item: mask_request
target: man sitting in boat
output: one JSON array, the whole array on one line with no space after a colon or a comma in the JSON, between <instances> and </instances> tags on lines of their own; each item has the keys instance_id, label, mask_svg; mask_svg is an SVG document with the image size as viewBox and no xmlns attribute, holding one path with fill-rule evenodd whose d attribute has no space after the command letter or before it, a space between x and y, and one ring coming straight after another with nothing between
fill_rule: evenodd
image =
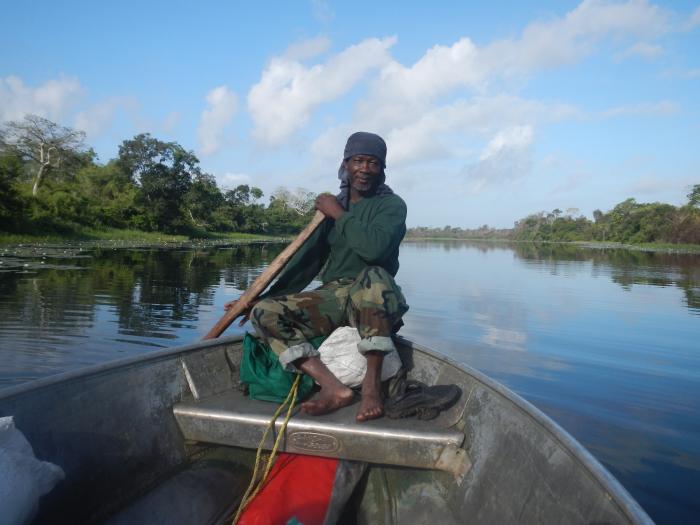
<instances>
[{"instance_id":1,"label":"man sitting in boat","mask_svg":"<svg viewBox=\"0 0 700 525\"><path fill-rule=\"evenodd\" d=\"M393 279L399 268L399 245L405 234L406 204L385 183L386 144L379 135L358 131L348 138L339 172L341 192L337 197L327 194L319 195L315 207L326 216L326 220L295 255L277 281L252 308L251 319L257 332L278 356L281 364L288 370L307 373L321 386L320 393L313 399L302 403L302 410L313 415L329 413L353 402L354 392L338 380L319 358L319 353L309 341L319 336L327 336L340 326L356 326L361 338L358 349L367 359L367 370L361 386L361 401L356 417L359 422L381 417L385 411L381 390L381 371L384 355L395 349L391 336L401 324L401 316L409 309L400 288ZM312 291L300 292L323 270L320 277L324 285Z\"/></svg>"}]
</instances>

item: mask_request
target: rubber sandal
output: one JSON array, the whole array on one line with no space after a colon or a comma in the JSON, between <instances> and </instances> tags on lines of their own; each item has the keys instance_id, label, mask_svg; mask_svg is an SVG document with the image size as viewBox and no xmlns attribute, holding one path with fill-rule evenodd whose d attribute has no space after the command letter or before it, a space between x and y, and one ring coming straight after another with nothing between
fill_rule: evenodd
<instances>
[{"instance_id":1,"label":"rubber sandal","mask_svg":"<svg viewBox=\"0 0 700 525\"><path fill-rule=\"evenodd\" d=\"M386 416L393 419L415 416L419 419L426 420L434 419L442 411L453 405L461 395L461 389L455 385L440 385L428 386L418 381L410 380L405 383L404 392L387 400L384 407Z\"/></svg>"}]
</instances>

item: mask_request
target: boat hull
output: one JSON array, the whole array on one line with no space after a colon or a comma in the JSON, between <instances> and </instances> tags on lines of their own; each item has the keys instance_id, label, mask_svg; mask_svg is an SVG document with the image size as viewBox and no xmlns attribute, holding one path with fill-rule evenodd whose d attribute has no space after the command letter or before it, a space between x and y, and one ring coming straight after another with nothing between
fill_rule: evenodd
<instances>
[{"instance_id":1,"label":"boat hull","mask_svg":"<svg viewBox=\"0 0 700 525\"><path fill-rule=\"evenodd\" d=\"M255 453L249 450L187 442L173 414L174 406L238 388L238 370L241 354L241 338L224 338L153 353L29 383L0 392L0 416L14 416L17 427L26 435L38 458L61 465L67 478L42 500L37 522L103 522L194 463L211 456L236 474L219 505L231 507L242 489ZM469 459L467 467L451 472L374 464L353 499L348 511L357 523L549 523L651 523L650 519L621 485L582 446L544 414L506 388L477 371L451 361L403 338L397 339L399 350L410 376L429 384L458 383L464 395L457 407L441 415L435 425L457 429L466 435L462 447ZM193 374L209 378L204 385L193 380Z\"/></svg>"}]
</instances>

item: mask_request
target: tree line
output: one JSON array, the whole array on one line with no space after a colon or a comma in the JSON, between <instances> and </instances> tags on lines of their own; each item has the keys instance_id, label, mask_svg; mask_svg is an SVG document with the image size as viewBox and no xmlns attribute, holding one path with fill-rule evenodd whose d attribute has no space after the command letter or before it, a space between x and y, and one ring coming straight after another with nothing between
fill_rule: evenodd
<instances>
[{"instance_id":1,"label":"tree line","mask_svg":"<svg viewBox=\"0 0 700 525\"><path fill-rule=\"evenodd\" d=\"M581 215L563 214L558 208L549 213L533 214L515 223L513 237L518 240L547 241L568 241L591 240L604 242L692 244L700 244L700 184L694 186L687 195L687 203L678 207L670 204L657 202L641 203L632 198L626 199L607 212L598 209L593 212L593 221Z\"/></svg>"},{"instance_id":2,"label":"tree line","mask_svg":"<svg viewBox=\"0 0 700 525\"><path fill-rule=\"evenodd\" d=\"M203 171L195 154L175 142L162 141L145 132L122 142L116 157L103 164L98 163L95 152L86 145L84 132L61 126L37 115L28 115L22 120L0 124L0 231L21 233L65 233L77 231L84 227L99 229L111 228L206 236L213 232L237 232L283 234L296 232L308 224L316 195L304 189L291 190L281 187L274 191L265 204L262 189L244 184L231 188L220 189L213 175Z\"/></svg>"},{"instance_id":3,"label":"tree line","mask_svg":"<svg viewBox=\"0 0 700 525\"><path fill-rule=\"evenodd\" d=\"M88 227L98 229L111 228L176 233L199 237L219 232L286 234L297 232L307 224L313 211L315 194L300 188L292 191L282 187L276 189L265 204L261 188L243 184L233 188L219 188L213 175L203 171L195 154L175 142L166 142L144 133L122 142L116 157L103 164L98 163L95 152L85 144L85 134L35 115L27 115L24 119L0 124L0 231L21 233L69 233ZM700 187L698 183L688 194L688 203L678 207L663 203L639 203L629 198L606 213L595 209L592 221L573 209L531 214L515 223L513 228L496 229L485 225L475 229L447 226L440 228L415 227L408 230L408 238L505 239L535 241L609 241L629 243L677 243L700 244Z\"/></svg>"},{"instance_id":4,"label":"tree line","mask_svg":"<svg viewBox=\"0 0 700 525\"><path fill-rule=\"evenodd\" d=\"M630 198L618 204L611 210L604 212L598 209L593 212L593 221L582 215L578 209L543 211L529 215L521 220L516 221L512 229L494 229L485 224L477 229L465 229L449 226L438 228L417 227L408 229L407 238L502 239L525 241L545 241L556 242L589 241L638 243L700 244L700 184L696 184L687 195L687 203L679 207L660 202L642 203Z\"/></svg>"}]
</instances>

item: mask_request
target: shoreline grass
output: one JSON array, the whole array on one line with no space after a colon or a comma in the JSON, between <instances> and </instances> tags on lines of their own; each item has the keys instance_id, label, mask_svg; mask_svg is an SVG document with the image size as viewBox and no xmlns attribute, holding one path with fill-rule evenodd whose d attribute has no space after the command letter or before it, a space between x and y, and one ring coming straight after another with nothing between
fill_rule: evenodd
<instances>
[{"instance_id":1,"label":"shoreline grass","mask_svg":"<svg viewBox=\"0 0 700 525\"><path fill-rule=\"evenodd\" d=\"M80 242L108 243L112 242L126 245L137 244L141 245L148 244L158 245L197 242L225 243L230 242L287 242L291 236L257 234L237 232L198 232L194 235L177 235L158 232L148 232L137 230L81 228L67 233L19 234L0 232L0 245L35 245ZM403 242L458 241L504 243L531 243L572 245L594 249L622 249L669 253L700 254L700 245L690 244L655 243L643 243L635 244L615 242L591 241L523 241L497 237L456 238L452 237L406 237Z\"/></svg>"},{"instance_id":2,"label":"shoreline grass","mask_svg":"<svg viewBox=\"0 0 700 525\"><path fill-rule=\"evenodd\" d=\"M288 237L281 236L232 232L221 233L217 232L205 232L201 235L192 236L168 234L160 232L148 232L137 230L83 228L79 230L65 233L23 234L0 232L0 245L40 245L50 243L57 244L79 242L109 242L149 244L162 244L196 242L220 242L285 241Z\"/></svg>"},{"instance_id":3,"label":"shoreline grass","mask_svg":"<svg viewBox=\"0 0 700 525\"><path fill-rule=\"evenodd\" d=\"M604 249L608 248L617 249L624 249L655 252L676 253L700 253L700 245L694 244L653 243L639 243L635 244L614 242L590 241L576 241L574 244L597 249Z\"/></svg>"},{"instance_id":4,"label":"shoreline grass","mask_svg":"<svg viewBox=\"0 0 700 525\"><path fill-rule=\"evenodd\" d=\"M650 243L636 243L638 244L604 241L540 241L520 240L491 237L493 238L481 237L466 238L444 237L406 237L403 242L441 241L439 242L452 241L487 242L500 243L522 243L575 245L583 248L598 249L622 249L655 252L691 254L700 254L700 245L696 244Z\"/></svg>"}]
</instances>

